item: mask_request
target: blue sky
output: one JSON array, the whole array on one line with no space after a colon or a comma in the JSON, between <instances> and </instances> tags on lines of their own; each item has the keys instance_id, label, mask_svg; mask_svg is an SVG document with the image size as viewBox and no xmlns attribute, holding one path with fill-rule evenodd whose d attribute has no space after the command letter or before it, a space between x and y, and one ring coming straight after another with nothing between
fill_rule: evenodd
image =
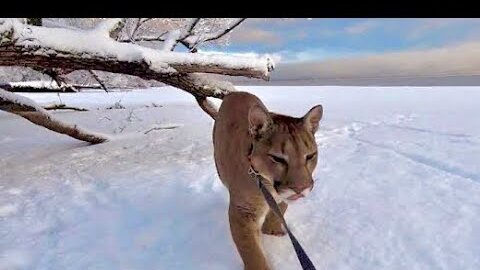
<instances>
[{"instance_id":1,"label":"blue sky","mask_svg":"<svg viewBox=\"0 0 480 270\"><path fill-rule=\"evenodd\" d=\"M249 19L234 32L231 37L231 44L227 47L213 47L208 49L230 52L245 52L268 53L280 55L283 62L315 61L327 59L344 58L353 56L424 50L453 46L466 42L480 41L480 19L443 19L438 19Z\"/></svg>"}]
</instances>

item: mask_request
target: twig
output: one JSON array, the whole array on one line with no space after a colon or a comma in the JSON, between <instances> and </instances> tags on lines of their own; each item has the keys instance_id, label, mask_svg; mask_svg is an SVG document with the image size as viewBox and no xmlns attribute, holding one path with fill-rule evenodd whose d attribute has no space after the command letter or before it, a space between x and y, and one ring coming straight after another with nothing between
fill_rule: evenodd
<instances>
[{"instance_id":1,"label":"twig","mask_svg":"<svg viewBox=\"0 0 480 270\"><path fill-rule=\"evenodd\" d=\"M205 42L215 40L220 38L224 36L230 32L239 25L245 20L246 20L246 18L242 18L233 23L228 27L222 31L217 32L217 34L212 37L206 39L201 42Z\"/></svg>"},{"instance_id":2,"label":"twig","mask_svg":"<svg viewBox=\"0 0 480 270\"><path fill-rule=\"evenodd\" d=\"M129 36L129 40L133 42L131 43L135 43L133 38L134 38L135 35L137 31L143 23L144 23L150 19L153 19L151 18L145 18L147 19L138 18L137 22L134 28L130 34Z\"/></svg>"},{"instance_id":3,"label":"twig","mask_svg":"<svg viewBox=\"0 0 480 270\"><path fill-rule=\"evenodd\" d=\"M189 44L188 48L189 48L191 52L196 52L196 48L199 44L210 41L216 40L221 38L230 32L244 21L246 20L246 18L242 18L234 22L229 26L223 30L213 34L207 35L207 38L200 39L196 41L193 42L193 44L189 42L185 39L184 41L185 41Z\"/></svg>"},{"instance_id":4,"label":"twig","mask_svg":"<svg viewBox=\"0 0 480 270\"><path fill-rule=\"evenodd\" d=\"M88 70L88 71L93 77L100 85L103 90L108 93L109 92L107 88L100 78L98 76L93 70Z\"/></svg>"},{"instance_id":5,"label":"twig","mask_svg":"<svg viewBox=\"0 0 480 270\"><path fill-rule=\"evenodd\" d=\"M172 125L174 126L169 126L155 127L148 130L143 133L146 134L147 134L152 131L157 130L172 129L174 129L180 127L180 125Z\"/></svg>"},{"instance_id":6,"label":"twig","mask_svg":"<svg viewBox=\"0 0 480 270\"><path fill-rule=\"evenodd\" d=\"M169 50L173 51L178 43L180 42L181 44L185 45L185 39L193 35L193 31L195 27L199 22L201 18L194 18L190 23L188 26L186 31L184 31L183 35L180 36L171 47L171 49Z\"/></svg>"}]
</instances>

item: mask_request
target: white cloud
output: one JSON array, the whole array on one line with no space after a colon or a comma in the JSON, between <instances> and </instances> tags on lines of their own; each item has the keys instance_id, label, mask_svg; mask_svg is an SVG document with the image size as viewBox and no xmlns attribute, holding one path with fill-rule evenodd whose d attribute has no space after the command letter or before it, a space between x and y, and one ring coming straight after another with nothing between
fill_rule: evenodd
<instances>
[{"instance_id":1,"label":"white cloud","mask_svg":"<svg viewBox=\"0 0 480 270\"><path fill-rule=\"evenodd\" d=\"M365 33L374 28L377 26L377 22L372 20L366 20L368 21L363 21L349 26L345 28L345 31L350 34L361 34Z\"/></svg>"},{"instance_id":2,"label":"white cloud","mask_svg":"<svg viewBox=\"0 0 480 270\"><path fill-rule=\"evenodd\" d=\"M427 19L420 19L414 28L408 33L406 37L410 39L415 39L419 38L432 31L436 31L444 29L451 26L457 26L463 24L480 24L480 19L476 18L429 18Z\"/></svg>"},{"instance_id":3,"label":"white cloud","mask_svg":"<svg viewBox=\"0 0 480 270\"><path fill-rule=\"evenodd\" d=\"M271 58L275 63L279 63L282 59L281 55L277 53L269 54L261 54L253 52L226 52L222 51L206 50L200 50L197 52L202 54L219 55L225 55L241 57L260 57L267 56Z\"/></svg>"},{"instance_id":4,"label":"white cloud","mask_svg":"<svg viewBox=\"0 0 480 270\"><path fill-rule=\"evenodd\" d=\"M334 51L321 48L307 48L307 49L299 51L282 50L275 53L281 56L283 63L302 62L314 61L323 60L334 58L343 58L367 54L367 52L354 51L348 50L342 48L338 48Z\"/></svg>"},{"instance_id":5,"label":"white cloud","mask_svg":"<svg viewBox=\"0 0 480 270\"><path fill-rule=\"evenodd\" d=\"M281 80L314 78L319 79L334 79L377 78L423 77L467 76L480 75L480 42L468 42L454 46L424 50L407 51L349 57L340 59L335 59L319 60L301 63L285 63L278 66L277 70L272 73L272 78Z\"/></svg>"},{"instance_id":6,"label":"white cloud","mask_svg":"<svg viewBox=\"0 0 480 270\"><path fill-rule=\"evenodd\" d=\"M281 44L282 40L281 36L274 32L265 30L258 28L248 27L244 27L232 32L231 37L232 42L237 43L256 43L260 42L262 43Z\"/></svg>"}]
</instances>

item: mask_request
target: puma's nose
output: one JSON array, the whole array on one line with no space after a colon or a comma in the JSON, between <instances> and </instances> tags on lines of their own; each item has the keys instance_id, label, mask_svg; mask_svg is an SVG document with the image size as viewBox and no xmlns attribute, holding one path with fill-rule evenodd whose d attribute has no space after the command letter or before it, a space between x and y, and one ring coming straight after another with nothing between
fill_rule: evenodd
<instances>
[{"instance_id":1,"label":"puma's nose","mask_svg":"<svg viewBox=\"0 0 480 270\"><path fill-rule=\"evenodd\" d=\"M306 190L311 191L313 188L313 182L308 182L310 183L305 183L297 185L293 187L292 186L292 190L296 192L298 194L300 194Z\"/></svg>"}]
</instances>

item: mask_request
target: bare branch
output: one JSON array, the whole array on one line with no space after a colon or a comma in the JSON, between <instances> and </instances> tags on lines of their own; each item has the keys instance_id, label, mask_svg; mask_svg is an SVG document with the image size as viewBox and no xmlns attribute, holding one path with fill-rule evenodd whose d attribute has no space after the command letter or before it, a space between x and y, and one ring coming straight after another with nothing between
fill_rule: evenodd
<instances>
[{"instance_id":1,"label":"bare branch","mask_svg":"<svg viewBox=\"0 0 480 270\"><path fill-rule=\"evenodd\" d=\"M190 23L187 29L186 34L183 38L185 38L187 36L192 34L195 27L199 22L201 18L194 18Z\"/></svg>"},{"instance_id":2,"label":"bare branch","mask_svg":"<svg viewBox=\"0 0 480 270\"><path fill-rule=\"evenodd\" d=\"M141 26L145 23L153 19L154 18L138 18L137 22L134 28L130 34L128 40L132 42L133 43L135 43L135 37L136 33Z\"/></svg>"},{"instance_id":3,"label":"bare branch","mask_svg":"<svg viewBox=\"0 0 480 270\"><path fill-rule=\"evenodd\" d=\"M234 22L228 27L222 31L218 31L217 33L212 33L214 34L209 35L202 40L202 42L206 42L219 39L221 38L230 32L238 26L244 21L246 20L246 18L242 18Z\"/></svg>"},{"instance_id":4,"label":"bare branch","mask_svg":"<svg viewBox=\"0 0 480 270\"><path fill-rule=\"evenodd\" d=\"M191 36L183 40L185 43L189 45L188 47L191 51L195 49L196 51L196 47L202 43L210 41L217 40L229 33L238 26L244 21L246 20L246 18L242 18L235 21L230 25L224 29L220 31L203 36L204 37Z\"/></svg>"},{"instance_id":5,"label":"bare branch","mask_svg":"<svg viewBox=\"0 0 480 270\"><path fill-rule=\"evenodd\" d=\"M103 90L108 93L109 92L107 88L102 81L98 76L93 70L88 70L88 71L92 76L100 85Z\"/></svg>"},{"instance_id":6,"label":"bare branch","mask_svg":"<svg viewBox=\"0 0 480 270\"><path fill-rule=\"evenodd\" d=\"M191 45L186 42L185 43L185 39L193 35L193 31L196 25L197 25L201 18L193 18L187 28L180 36L176 37L176 39L173 44L168 44L166 40L165 45L166 43L165 48L170 49L168 50L173 51L179 42L184 45L188 48ZM169 46L171 47L166 47Z\"/></svg>"}]
</instances>

